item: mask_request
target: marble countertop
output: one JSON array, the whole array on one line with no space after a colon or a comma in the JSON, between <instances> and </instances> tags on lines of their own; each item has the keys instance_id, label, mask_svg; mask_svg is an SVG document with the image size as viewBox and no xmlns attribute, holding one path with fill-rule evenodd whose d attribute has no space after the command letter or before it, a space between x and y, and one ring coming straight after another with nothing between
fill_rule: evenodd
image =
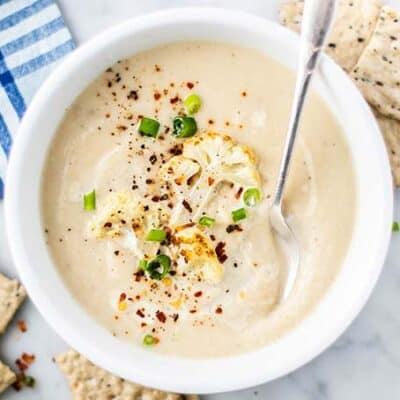
<instances>
[{"instance_id":1,"label":"marble countertop","mask_svg":"<svg viewBox=\"0 0 400 400\"><path fill-rule=\"evenodd\" d=\"M392 240L384 271L372 296L359 316L341 338L332 346L315 360L290 375L259 387L235 393L207 396L203 397L208 400L241 400L260 399L283 400L357 400L396 399L400 398L400 313L398 309L400 302L400 234L395 234ZM31 368L30 373L37 378L37 387L32 390L28 389L18 393L10 390L0 398L7 400L45 400L49 399L70 400L70 395L63 377L52 361L52 357L68 346L49 328L32 304L28 300L19 312L18 317L25 320L29 329L24 335L19 332L14 321L0 343L0 358L11 364L23 351L35 353L38 359ZM58 0L70 28L78 44L82 43L95 34L127 18L163 8L185 6L213 6L240 9L276 20L276 11L279 0L131 0ZM15 276L10 254L7 246L4 229L3 206L0 202L0 270ZM400 220L400 191L396 192L395 220ZM400 8L400 0L391 0L387 2Z\"/></svg>"}]
</instances>

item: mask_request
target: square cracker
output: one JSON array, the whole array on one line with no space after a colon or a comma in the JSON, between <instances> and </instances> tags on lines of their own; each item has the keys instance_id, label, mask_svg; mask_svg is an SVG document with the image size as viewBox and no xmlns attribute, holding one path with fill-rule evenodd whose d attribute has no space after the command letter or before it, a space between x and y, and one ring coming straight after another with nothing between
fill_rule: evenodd
<instances>
[{"instance_id":1,"label":"square cracker","mask_svg":"<svg viewBox=\"0 0 400 400\"><path fill-rule=\"evenodd\" d=\"M96 366L74 350L69 350L56 357L56 361L60 368L67 378L72 394L73 400L107 400L111 399L118 400L198 400L197 396L188 396L163 392L138 385L112 375L104 370Z\"/></svg>"},{"instance_id":2,"label":"square cracker","mask_svg":"<svg viewBox=\"0 0 400 400\"><path fill-rule=\"evenodd\" d=\"M14 315L16 311L25 298L26 294L25 289L15 280L11 280L4 276L5 275L0 274L0 333L4 332L8 324Z\"/></svg>"},{"instance_id":3,"label":"square cracker","mask_svg":"<svg viewBox=\"0 0 400 400\"><path fill-rule=\"evenodd\" d=\"M14 372L7 366L0 361L0 393L7 389L11 384L15 382L16 378L16 376Z\"/></svg>"},{"instance_id":4,"label":"square cracker","mask_svg":"<svg viewBox=\"0 0 400 400\"><path fill-rule=\"evenodd\" d=\"M329 37L326 51L345 71L350 72L356 64L372 35L378 19L381 6L380 0L340 0L337 7L334 23ZM291 29L300 32L304 5L304 1L300 0L282 4L279 15L281 23Z\"/></svg>"},{"instance_id":5,"label":"square cracker","mask_svg":"<svg viewBox=\"0 0 400 400\"><path fill-rule=\"evenodd\" d=\"M364 51L356 66L353 69L351 75L362 92L367 101L377 109L382 114L388 117L393 118L400 119L400 15L389 7L384 5L381 10L377 25L370 41Z\"/></svg>"},{"instance_id":6,"label":"square cracker","mask_svg":"<svg viewBox=\"0 0 400 400\"><path fill-rule=\"evenodd\" d=\"M391 165L391 168L394 182L397 187L400 187L400 121L384 117L380 115L377 115L377 119L383 134L387 149Z\"/></svg>"}]
</instances>

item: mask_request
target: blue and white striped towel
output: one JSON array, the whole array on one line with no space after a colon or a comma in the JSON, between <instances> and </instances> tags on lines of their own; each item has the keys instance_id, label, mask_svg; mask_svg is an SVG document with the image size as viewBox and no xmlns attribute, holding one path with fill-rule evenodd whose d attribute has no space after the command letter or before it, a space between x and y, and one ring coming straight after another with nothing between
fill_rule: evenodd
<instances>
[{"instance_id":1,"label":"blue and white striped towel","mask_svg":"<svg viewBox=\"0 0 400 400\"><path fill-rule=\"evenodd\" d=\"M55 66L58 60L74 49L75 45L61 15L58 7L54 0L0 0L0 200L3 196L7 160L12 143L13 137L16 133L21 119L29 102L40 85Z\"/></svg>"}]
</instances>

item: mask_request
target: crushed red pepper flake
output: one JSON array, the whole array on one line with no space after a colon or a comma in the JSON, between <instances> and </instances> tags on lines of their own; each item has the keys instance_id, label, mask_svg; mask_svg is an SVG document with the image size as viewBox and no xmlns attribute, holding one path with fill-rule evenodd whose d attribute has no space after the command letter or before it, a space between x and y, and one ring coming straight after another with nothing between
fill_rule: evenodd
<instances>
[{"instance_id":1,"label":"crushed red pepper flake","mask_svg":"<svg viewBox=\"0 0 400 400\"><path fill-rule=\"evenodd\" d=\"M217 307L215 311L216 314L222 314L223 313L223 309L221 307Z\"/></svg>"},{"instance_id":2,"label":"crushed red pepper flake","mask_svg":"<svg viewBox=\"0 0 400 400\"><path fill-rule=\"evenodd\" d=\"M227 226L226 231L227 233L231 233L235 231L240 232L244 231L243 230L241 226L237 224L232 224Z\"/></svg>"},{"instance_id":3,"label":"crushed red pepper flake","mask_svg":"<svg viewBox=\"0 0 400 400\"><path fill-rule=\"evenodd\" d=\"M186 84L189 89L192 89L194 87L194 83L190 82L187 82Z\"/></svg>"},{"instance_id":4,"label":"crushed red pepper flake","mask_svg":"<svg viewBox=\"0 0 400 400\"><path fill-rule=\"evenodd\" d=\"M187 211L191 212L193 211L191 206L187 200L185 198L182 202L182 203L184 207Z\"/></svg>"},{"instance_id":5,"label":"crushed red pepper flake","mask_svg":"<svg viewBox=\"0 0 400 400\"><path fill-rule=\"evenodd\" d=\"M17 325L19 329L22 333L24 333L28 330L25 322L26 321L20 320L17 323Z\"/></svg>"},{"instance_id":6,"label":"crushed red pepper flake","mask_svg":"<svg viewBox=\"0 0 400 400\"><path fill-rule=\"evenodd\" d=\"M243 191L243 187L240 187L238 191L236 192L235 197L237 199L239 199L240 198Z\"/></svg>"},{"instance_id":7,"label":"crushed red pepper flake","mask_svg":"<svg viewBox=\"0 0 400 400\"><path fill-rule=\"evenodd\" d=\"M157 311L156 313L156 317L161 323L165 323L167 318L165 314L161 311Z\"/></svg>"},{"instance_id":8,"label":"crushed red pepper flake","mask_svg":"<svg viewBox=\"0 0 400 400\"><path fill-rule=\"evenodd\" d=\"M176 96L172 98L171 97L170 102L171 104L175 104L180 100L179 96Z\"/></svg>"},{"instance_id":9,"label":"crushed red pepper flake","mask_svg":"<svg viewBox=\"0 0 400 400\"><path fill-rule=\"evenodd\" d=\"M144 318L145 316L145 315L142 310L138 309L136 312L136 313L139 317Z\"/></svg>"},{"instance_id":10,"label":"crushed red pepper flake","mask_svg":"<svg viewBox=\"0 0 400 400\"><path fill-rule=\"evenodd\" d=\"M202 296L202 291L198 291L194 293L194 296L197 297L197 298Z\"/></svg>"},{"instance_id":11,"label":"crushed red pepper flake","mask_svg":"<svg viewBox=\"0 0 400 400\"><path fill-rule=\"evenodd\" d=\"M157 92L155 92L154 95L153 94L155 100L158 101L161 97L161 93Z\"/></svg>"},{"instance_id":12,"label":"crushed red pepper flake","mask_svg":"<svg viewBox=\"0 0 400 400\"><path fill-rule=\"evenodd\" d=\"M218 243L215 249L216 254L218 259L220 263L224 263L227 259L228 258L225 252L225 249L226 243L222 242L218 242Z\"/></svg>"},{"instance_id":13,"label":"crushed red pepper flake","mask_svg":"<svg viewBox=\"0 0 400 400\"><path fill-rule=\"evenodd\" d=\"M125 300L126 300L127 296L126 293L122 292L120 295L119 300L121 302Z\"/></svg>"}]
</instances>

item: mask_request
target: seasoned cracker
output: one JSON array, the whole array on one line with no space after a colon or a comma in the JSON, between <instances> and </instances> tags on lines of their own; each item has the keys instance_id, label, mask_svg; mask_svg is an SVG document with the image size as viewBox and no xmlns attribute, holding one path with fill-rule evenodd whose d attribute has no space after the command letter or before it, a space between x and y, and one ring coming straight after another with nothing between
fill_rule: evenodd
<instances>
[{"instance_id":1,"label":"seasoned cracker","mask_svg":"<svg viewBox=\"0 0 400 400\"><path fill-rule=\"evenodd\" d=\"M370 41L364 51L360 59L354 68L351 75L362 92L367 101L377 109L382 114L390 118L400 119L400 15L388 6L384 6L381 11L378 23Z\"/></svg>"},{"instance_id":2,"label":"seasoned cracker","mask_svg":"<svg viewBox=\"0 0 400 400\"><path fill-rule=\"evenodd\" d=\"M335 20L328 41L326 52L344 69L349 72L353 69L370 39L376 25L379 15L381 4L380 0L340 0L336 11ZM300 32L304 5L304 1L300 0L282 4L280 11L280 20L282 24L295 31Z\"/></svg>"},{"instance_id":3,"label":"seasoned cracker","mask_svg":"<svg viewBox=\"0 0 400 400\"><path fill-rule=\"evenodd\" d=\"M73 400L107 400L111 399L118 400L197 400L198 396L188 396L163 392L154 389L150 389L124 380L124 379L116 377L96 366L82 356L74 350L69 350L57 356L56 361L60 368L67 378L72 394Z\"/></svg>"},{"instance_id":4,"label":"seasoned cracker","mask_svg":"<svg viewBox=\"0 0 400 400\"><path fill-rule=\"evenodd\" d=\"M26 296L26 292L24 288L15 280L11 280L4 276L5 275L0 274L0 333L4 332L8 324L14 315L16 311L25 298Z\"/></svg>"},{"instance_id":5,"label":"seasoned cracker","mask_svg":"<svg viewBox=\"0 0 400 400\"><path fill-rule=\"evenodd\" d=\"M16 376L14 372L6 365L4 364L0 361L0 393L4 391L12 384L16 381Z\"/></svg>"},{"instance_id":6,"label":"seasoned cracker","mask_svg":"<svg viewBox=\"0 0 400 400\"><path fill-rule=\"evenodd\" d=\"M391 165L394 182L397 187L400 187L400 121L377 115L377 119L379 124L381 128L386 145Z\"/></svg>"}]
</instances>

